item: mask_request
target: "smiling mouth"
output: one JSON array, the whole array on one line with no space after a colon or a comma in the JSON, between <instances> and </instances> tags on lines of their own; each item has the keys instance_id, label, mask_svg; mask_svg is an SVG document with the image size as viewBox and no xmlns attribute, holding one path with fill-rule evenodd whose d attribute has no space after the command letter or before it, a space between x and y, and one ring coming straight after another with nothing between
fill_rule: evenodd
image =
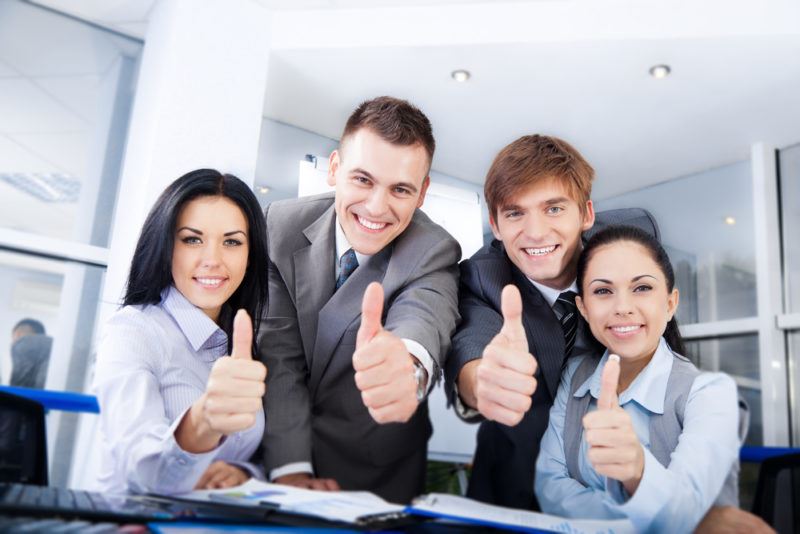
<instances>
[{"instance_id":1,"label":"smiling mouth","mask_svg":"<svg viewBox=\"0 0 800 534\"><path fill-rule=\"evenodd\" d=\"M539 257L548 255L555 251L558 245L551 245L551 246L535 248L531 247L522 249L528 256Z\"/></svg>"},{"instance_id":2,"label":"smiling mouth","mask_svg":"<svg viewBox=\"0 0 800 534\"><path fill-rule=\"evenodd\" d=\"M206 288L216 288L223 284L227 280L224 278L220 278L198 277L194 277L194 280L198 282L202 286Z\"/></svg>"},{"instance_id":3,"label":"smiling mouth","mask_svg":"<svg viewBox=\"0 0 800 534\"><path fill-rule=\"evenodd\" d=\"M370 231L380 231L387 227L389 223L383 222L379 222L371 221L365 218L355 214L355 218L359 225L366 229Z\"/></svg>"},{"instance_id":4,"label":"smiling mouth","mask_svg":"<svg viewBox=\"0 0 800 534\"><path fill-rule=\"evenodd\" d=\"M644 325L625 325L623 326L610 326L609 329L616 334L621 335L629 335L634 333L640 330Z\"/></svg>"}]
</instances>

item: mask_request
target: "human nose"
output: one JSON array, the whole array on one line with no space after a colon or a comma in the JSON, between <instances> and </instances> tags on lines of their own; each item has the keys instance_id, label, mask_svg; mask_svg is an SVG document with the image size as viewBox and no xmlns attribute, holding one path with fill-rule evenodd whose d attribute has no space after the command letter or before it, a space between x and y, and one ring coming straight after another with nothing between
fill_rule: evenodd
<instances>
[{"instance_id":1,"label":"human nose","mask_svg":"<svg viewBox=\"0 0 800 534\"><path fill-rule=\"evenodd\" d=\"M373 188L368 197L364 205L369 215L375 216L379 216L384 214L387 208L388 203L387 200L387 192L380 188Z\"/></svg>"},{"instance_id":2,"label":"human nose","mask_svg":"<svg viewBox=\"0 0 800 534\"><path fill-rule=\"evenodd\" d=\"M524 222L524 231L527 238L535 242L538 241L542 241L546 236L548 231L546 223L543 217L533 213L529 213Z\"/></svg>"},{"instance_id":3,"label":"human nose","mask_svg":"<svg viewBox=\"0 0 800 534\"><path fill-rule=\"evenodd\" d=\"M204 248L200 259L203 267L215 267L221 263L221 253L219 247L209 245Z\"/></svg>"},{"instance_id":4,"label":"human nose","mask_svg":"<svg viewBox=\"0 0 800 534\"><path fill-rule=\"evenodd\" d=\"M629 296L625 292L617 293L614 303L614 308L615 314L619 316L628 315L633 312L632 305Z\"/></svg>"}]
</instances>

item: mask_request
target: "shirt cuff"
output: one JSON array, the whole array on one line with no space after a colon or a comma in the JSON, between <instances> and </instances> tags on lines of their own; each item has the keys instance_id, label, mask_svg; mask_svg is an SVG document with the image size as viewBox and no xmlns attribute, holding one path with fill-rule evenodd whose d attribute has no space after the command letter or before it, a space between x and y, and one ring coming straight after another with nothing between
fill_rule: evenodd
<instances>
[{"instance_id":1,"label":"shirt cuff","mask_svg":"<svg viewBox=\"0 0 800 534\"><path fill-rule=\"evenodd\" d=\"M660 463L647 448L643 448L645 463L642 478L635 492L620 508L633 522L637 531L646 531L650 523L657 515L665 503L671 501L673 490L672 485L667 468ZM628 493L623 491L624 495Z\"/></svg>"},{"instance_id":2,"label":"shirt cuff","mask_svg":"<svg viewBox=\"0 0 800 534\"><path fill-rule=\"evenodd\" d=\"M467 422L478 422L483 420L483 418L479 411L465 404L462 400L459 393L457 381L453 383L454 389L454 405L456 413L461 419Z\"/></svg>"},{"instance_id":3,"label":"shirt cuff","mask_svg":"<svg viewBox=\"0 0 800 534\"><path fill-rule=\"evenodd\" d=\"M429 394L436 382L433 372L434 362L428 351L419 343L411 339L401 338L408 352L417 359L424 368L427 374L428 379L427 386L427 391Z\"/></svg>"},{"instance_id":4,"label":"shirt cuff","mask_svg":"<svg viewBox=\"0 0 800 534\"><path fill-rule=\"evenodd\" d=\"M294 462L271 470L269 474L269 480L274 482L276 479L286 475L301 473L306 473L313 476L313 469L310 462Z\"/></svg>"}]
</instances>

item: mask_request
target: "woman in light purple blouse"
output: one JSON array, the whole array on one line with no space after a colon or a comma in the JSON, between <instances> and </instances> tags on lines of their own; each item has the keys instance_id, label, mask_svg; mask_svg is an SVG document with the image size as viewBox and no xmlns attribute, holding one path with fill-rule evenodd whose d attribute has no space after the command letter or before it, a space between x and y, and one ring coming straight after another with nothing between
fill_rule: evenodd
<instances>
[{"instance_id":1,"label":"woman in light purple blouse","mask_svg":"<svg viewBox=\"0 0 800 534\"><path fill-rule=\"evenodd\" d=\"M197 488L229 487L243 482L251 476L263 477L260 468L247 462L260 444L265 424L262 400L265 389L266 367L253 359L258 331L259 318L265 306L267 283L266 231L261 209L250 188L236 177L203 168L189 173L172 183L157 200L145 222L135 250L122 308L105 324L98 351L93 388L100 402L101 466L97 483L101 491L124 492L182 493Z\"/></svg>"}]
</instances>

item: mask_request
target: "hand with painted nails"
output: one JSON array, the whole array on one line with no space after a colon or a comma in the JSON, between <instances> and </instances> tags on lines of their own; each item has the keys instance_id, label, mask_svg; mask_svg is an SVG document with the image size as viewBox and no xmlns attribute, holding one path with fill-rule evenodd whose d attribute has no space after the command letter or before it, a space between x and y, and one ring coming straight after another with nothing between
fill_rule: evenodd
<instances>
[{"instance_id":1,"label":"hand with painted nails","mask_svg":"<svg viewBox=\"0 0 800 534\"><path fill-rule=\"evenodd\" d=\"M620 481L630 495L634 494L643 476L644 462L644 452L629 415L619 404L617 392L620 372L620 357L612 353L607 360L601 375L601 388L596 410L583 417L584 436L589 446L588 457L596 471L600 474Z\"/></svg>"},{"instance_id":2,"label":"hand with painted nails","mask_svg":"<svg viewBox=\"0 0 800 534\"><path fill-rule=\"evenodd\" d=\"M390 332L383 329L381 322L384 296L382 286L375 281L366 288L362 303L362 317L352 361L355 372L355 384L361 392L362 400L374 420L378 423L407 422L417 409L418 404L414 361L402 340Z\"/></svg>"},{"instance_id":3,"label":"hand with painted nails","mask_svg":"<svg viewBox=\"0 0 800 534\"><path fill-rule=\"evenodd\" d=\"M500 331L485 348L475 371L475 394L478 411L486 418L506 425L513 426L519 423L531 406L532 396L538 384L534 377L537 367L536 359L529 351L526 334L522 322L522 302L518 287L509 284L503 290L501 297L501 306L503 318L503 325Z\"/></svg>"},{"instance_id":4,"label":"hand with painted nails","mask_svg":"<svg viewBox=\"0 0 800 534\"><path fill-rule=\"evenodd\" d=\"M253 331L251 319L244 309L238 311L234 319L232 351L230 357L219 358L214 364L208 379L206 390L185 415L175 432L175 438L184 450L191 452L206 452L216 447L223 436L248 429L253 426L263 407L263 397L265 393L267 369L262 362L252 360L252 343Z\"/></svg>"}]
</instances>

